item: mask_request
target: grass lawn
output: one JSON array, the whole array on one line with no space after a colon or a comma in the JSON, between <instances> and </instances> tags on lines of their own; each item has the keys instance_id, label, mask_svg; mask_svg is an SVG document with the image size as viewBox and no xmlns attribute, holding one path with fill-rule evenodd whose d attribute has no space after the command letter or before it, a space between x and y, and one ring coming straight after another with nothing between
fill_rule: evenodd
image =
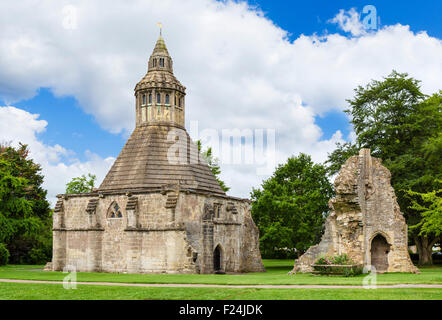
<instances>
[{"instance_id":1,"label":"grass lawn","mask_svg":"<svg viewBox=\"0 0 442 320\"><path fill-rule=\"evenodd\" d=\"M65 290L61 284L40 284L0 283L0 299L76 299L184 299L218 300L251 299L282 299L299 300L310 299L349 300L365 299L374 300L419 299L428 300L433 299L442 300L442 289L434 288L412 288L368 290L364 289L287 289L235 288L220 288L134 287L110 286L78 285L77 290ZM364 275L356 277L326 276L317 276L309 274L299 274L288 276L287 272L291 270L293 261L289 260L264 260L267 273L253 273L238 275L194 275L172 274L120 274L98 273L77 273L77 282L157 283L233 284L314 284L361 285ZM394 273L378 275L377 284L442 284L442 266L421 268L422 274L404 274ZM42 280L62 281L66 274L58 272L31 271L44 267L32 265L9 265L0 268L0 278L7 279Z\"/></svg>"},{"instance_id":2,"label":"grass lawn","mask_svg":"<svg viewBox=\"0 0 442 320\"><path fill-rule=\"evenodd\" d=\"M442 289L413 288L395 289L378 289L374 290L358 289L262 289L250 288L246 289L228 288L179 288L175 287L153 288L109 286L78 285L77 290L65 290L61 284L30 284L0 283L0 300L118 300L170 300L174 299L181 300L269 300L382 300L442 300Z\"/></svg>"},{"instance_id":3,"label":"grass lawn","mask_svg":"<svg viewBox=\"0 0 442 320\"><path fill-rule=\"evenodd\" d=\"M123 274L101 273L77 273L77 281L82 282L108 282L131 283L168 283L181 284L185 283L204 284L228 284L232 285L249 284L276 284L287 285L291 284L304 285L310 284L323 285L361 285L365 275L353 277L329 276L320 276L309 274L286 275L291 269L293 265L293 260L264 260L264 264L267 272L263 273L252 273L237 275L221 275L209 274L205 275L195 274ZM422 274L396 273L379 274L377 277L377 284L442 284L442 266L435 266L433 267L420 268ZM43 266L37 266L33 265L21 266L9 265L5 267L0 267L0 279L7 279L41 280L58 281L62 281L66 274L60 272L28 271L34 269L43 268Z\"/></svg>"}]
</instances>

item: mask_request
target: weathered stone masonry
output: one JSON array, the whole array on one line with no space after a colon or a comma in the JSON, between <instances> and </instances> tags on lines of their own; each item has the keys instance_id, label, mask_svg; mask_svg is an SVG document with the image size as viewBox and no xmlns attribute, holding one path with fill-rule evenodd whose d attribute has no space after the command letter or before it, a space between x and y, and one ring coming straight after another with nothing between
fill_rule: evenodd
<instances>
[{"instance_id":1,"label":"weathered stone masonry","mask_svg":"<svg viewBox=\"0 0 442 320\"><path fill-rule=\"evenodd\" d=\"M91 193L75 195L59 195L54 213L53 230L53 251L52 270L62 270L68 266L74 266L77 271L101 272L156 273L211 273L215 271L232 272L264 271L259 250L258 230L251 217L249 200L226 196L184 128L184 103L185 89L173 75L172 62L161 36L150 59L148 73L135 87L136 107L136 128L129 139L99 188Z\"/></svg>"},{"instance_id":2,"label":"weathered stone masonry","mask_svg":"<svg viewBox=\"0 0 442 320\"><path fill-rule=\"evenodd\" d=\"M378 272L418 272L417 268L413 265L408 254L407 231L407 226L396 199L395 193L390 182L391 175L388 169L381 164L381 159L371 157L369 149L362 149L359 154L348 159L341 169L335 181L336 197L330 200L329 205L332 211L326 221L324 234L319 244L311 247L296 261L292 272L312 272L312 265L318 257L327 255L332 256L345 253L356 263L364 266L373 265Z\"/></svg>"}]
</instances>

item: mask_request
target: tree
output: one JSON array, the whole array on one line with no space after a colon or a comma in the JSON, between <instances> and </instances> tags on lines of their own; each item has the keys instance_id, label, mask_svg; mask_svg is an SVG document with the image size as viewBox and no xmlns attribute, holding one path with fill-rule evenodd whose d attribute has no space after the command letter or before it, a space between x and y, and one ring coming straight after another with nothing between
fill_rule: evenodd
<instances>
[{"instance_id":1,"label":"tree","mask_svg":"<svg viewBox=\"0 0 442 320\"><path fill-rule=\"evenodd\" d=\"M310 156L301 153L298 157L290 157L286 164L278 166L273 175L268 179L264 181L260 189L253 189L251 194L252 204L252 216L259 229L260 235L260 246L263 256L267 258L273 258L278 257L278 252L284 248L295 248L299 255L306 251L310 246L319 242L321 236L323 224L329 211L328 202L333 195L333 188L326 175L326 168L322 165L313 163Z\"/></svg>"},{"instance_id":2,"label":"tree","mask_svg":"<svg viewBox=\"0 0 442 320\"><path fill-rule=\"evenodd\" d=\"M68 194L74 194L87 193L92 192L93 189L95 184L96 177L97 176L89 173L87 178L85 174L80 177L76 177L66 184L66 189L65 193Z\"/></svg>"},{"instance_id":3,"label":"tree","mask_svg":"<svg viewBox=\"0 0 442 320\"><path fill-rule=\"evenodd\" d=\"M213 157L212 150L211 146L204 151L202 151L202 144L200 140L197 140L196 143L199 151L208 165L212 173L215 177L223 191L226 192L230 190L230 187L227 187L224 182L218 177L221 173L220 167L218 164L218 159Z\"/></svg>"},{"instance_id":4,"label":"tree","mask_svg":"<svg viewBox=\"0 0 442 320\"><path fill-rule=\"evenodd\" d=\"M415 225L410 228L415 229L419 229L419 235L430 235L434 234L436 237L433 244L438 241L442 233L442 180L437 180L441 187L437 190L425 193L420 193L409 190L408 193L412 198L412 208L420 212L422 217L421 221Z\"/></svg>"},{"instance_id":5,"label":"tree","mask_svg":"<svg viewBox=\"0 0 442 320\"><path fill-rule=\"evenodd\" d=\"M442 117L442 91L430 97L424 95L420 90L420 82L404 74L394 71L382 81L373 81L365 87L360 86L356 88L354 98L347 100L349 107L345 112L349 114L357 137L356 144L341 145L330 155L327 162L330 173L334 171L342 165L346 157L361 148L370 148L374 156L383 159L383 163L390 171L392 175L392 184L397 196L398 202L410 228L410 236L419 248L424 248L419 251L419 264L432 264L431 247L437 237L434 233L420 233L422 215L412 206L408 190L420 193L426 193L435 190L436 181L442 177L441 147Z\"/></svg>"},{"instance_id":6,"label":"tree","mask_svg":"<svg viewBox=\"0 0 442 320\"><path fill-rule=\"evenodd\" d=\"M51 212L46 196L46 190L42 189L43 177L40 173L41 167L32 160L28 158L29 152L26 145L20 144L17 149L10 146L0 146L0 242L5 244L10 254L10 263L43 263L51 259L52 251ZM41 259L36 262L34 258L37 252Z\"/></svg>"},{"instance_id":7,"label":"tree","mask_svg":"<svg viewBox=\"0 0 442 320\"><path fill-rule=\"evenodd\" d=\"M357 145L352 143L348 142L342 144L338 142L336 145L336 149L330 154L328 154L328 158L325 162L327 172L329 176L332 176L339 172L339 171L342 166L350 157L358 154L359 149Z\"/></svg>"}]
</instances>

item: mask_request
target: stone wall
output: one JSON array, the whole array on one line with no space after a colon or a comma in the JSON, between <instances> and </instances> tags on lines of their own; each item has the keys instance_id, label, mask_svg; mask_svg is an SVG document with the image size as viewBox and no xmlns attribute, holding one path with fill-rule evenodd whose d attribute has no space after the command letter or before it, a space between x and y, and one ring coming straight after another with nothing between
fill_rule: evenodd
<instances>
[{"instance_id":1,"label":"stone wall","mask_svg":"<svg viewBox=\"0 0 442 320\"><path fill-rule=\"evenodd\" d=\"M359 154L348 159L341 169L335 181L336 198L329 200L330 214L326 221L324 234L319 244L309 248L305 254L295 261L293 272L309 272L313 270L311 266L319 256L331 256L346 253L356 264L377 266L379 259L373 256L372 261L372 252L380 252L378 248L372 247L372 243L377 245L378 241L372 241L376 236L384 238L387 244L382 250L388 265L384 270L382 265L378 265L381 272L418 272L417 268L412 264L407 248L407 226L398 205L395 194L390 182L391 175L388 169L383 166L380 159L371 157L369 149L362 149Z\"/></svg>"},{"instance_id":2,"label":"stone wall","mask_svg":"<svg viewBox=\"0 0 442 320\"><path fill-rule=\"evenodd\" d=\"M164 273L214 273L213 251L218 245L222 252L222 271L229 272L264 271L259 250L258 231L251 217L248 201L224 196L216 196L171 188L152 192L120 194L104 194L94 193L78 195L64 195L59 197L54 218L54 232L53 270L61 270L68 265L76 267L77 271L94 272Z\"/></svg>"}]
</instances>

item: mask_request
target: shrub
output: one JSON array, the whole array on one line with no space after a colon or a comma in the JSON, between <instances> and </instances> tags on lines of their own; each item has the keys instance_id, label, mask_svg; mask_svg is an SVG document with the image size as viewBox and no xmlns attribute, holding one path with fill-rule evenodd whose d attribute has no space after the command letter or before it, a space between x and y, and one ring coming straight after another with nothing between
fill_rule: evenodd
<instances>
[{"instance_id":1,"label":"shrub","mask_svg":"<svg viewBox=\"0 0 442 320\"><path fill-rule=\"evenodd\" d=\"M363 267L359 265L355 265L350 268L345 268L343 274L346 277L359 275L363 273Z\"/></svg>"},{"instance_id":2,"label":"shrub","mask_svg":"<svg viewBox=\"0 0 442 320\"><path fill-rule=\"evenodd\" d=\"M347 277L362 274L363 270L363 267L359 265L355 265L355 263L345 254L337 255L333 257L329 257L325 256L319 257L315 262L314 269L317 273L322 274L339 274L343 275Z\"/></svg>"},{"instance_id":3,"label":"shrub","mask_svg":"<svg viewBox=\"0 0 442 320\"><path fill-rule=\"evenodd\" d=\"M317 265L328 265L332 264L332 259L328 258L330 257L324 256L319 258L318 258L315 263Z\"/></svg>"},{"instance_id":4,"label":"shrub","mask_svg":"<svg viewBox=\"0 0 442 320\"><path fill-rule=\"evenodd\" d=\"M47 261L48 260L43 248L34 248L30 250L28 254L29 263L32 264L45 264Z\"/></svg>"},{"instance_id":5,"label":"shrub","mask_svg":"<svg viewBox=\"0 0 442 320\"><path fill-rule=\"evenodd\" d=\"M319 265L333 265L331 264L338 265L351 265L355 263L346 255L348 254L340 254L342 255L337 255L333 257L323 256L319 257L314 264Z\"/></svg>"},{"instance_id":6,"label":"shrub","mask_svg":"<svg viewBox=\"0 0 442 320\"><path fill-rule=\"evenodd\" d=\"M9 255L10 255L8 250L4 244L0 243L0 265L5 265L7 264L9 259Z\"/></svg>"},{"instance_id":7,"label":"shrub","mask_svg":"<svg viewBox=\"0 0 442 320\"><path fill-rule=\"evenodd\" d=\"M342 254L333 257L332 264L343 265L351 265L355 263L346 255L348 254Z\"/></svg>"}]
</instances>

